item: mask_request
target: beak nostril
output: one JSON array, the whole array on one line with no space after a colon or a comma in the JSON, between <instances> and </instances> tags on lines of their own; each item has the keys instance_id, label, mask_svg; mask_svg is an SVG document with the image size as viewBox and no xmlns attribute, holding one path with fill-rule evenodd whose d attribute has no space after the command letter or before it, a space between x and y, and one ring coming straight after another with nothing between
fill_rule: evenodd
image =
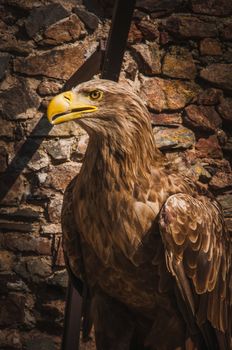
<instances>
[{"instance_id":1,"label":"beak nostril","mask_svg":"<svg viewBox=\"0 0 232 350\"><path fill-rule=\"evenodd\" d=\"M70 98L68 96L64 96L64 99L68 101L69 102L70 102Z\"/></svg>"}]
</instances>

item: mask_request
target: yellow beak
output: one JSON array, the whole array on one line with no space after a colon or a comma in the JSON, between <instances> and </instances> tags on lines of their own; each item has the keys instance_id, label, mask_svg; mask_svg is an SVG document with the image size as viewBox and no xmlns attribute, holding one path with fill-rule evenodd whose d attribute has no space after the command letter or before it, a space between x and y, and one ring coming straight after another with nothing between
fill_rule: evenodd
<instances>
[{"instance_id":1,"label":"yellow beak","mask_svg":"<svg viewBox=\"0 0 232 350\"><path fill-rule=\"evenodd\" d=\"M97 110L96 106L87 104L88 100L84 96L75 94L71 91L67 91L56 96L51 100L48 106L47 112L47 116L50 123L54 125L58 124L75 119L80 118L84 113L88 113L93 112Z\"/></svg>"}]
</instances>

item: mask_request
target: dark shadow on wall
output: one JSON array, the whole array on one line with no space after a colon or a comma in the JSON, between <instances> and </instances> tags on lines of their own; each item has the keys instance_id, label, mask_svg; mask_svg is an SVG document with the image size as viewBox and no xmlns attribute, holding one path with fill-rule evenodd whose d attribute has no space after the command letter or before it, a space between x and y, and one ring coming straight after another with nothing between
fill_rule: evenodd
<instances>
[{"instance_id":1,"label":"dark shadow on wall","mask_svg":"<svg viewBox=\"0 0 232 350\"><path fill-rule=\"evenodd\" d=\"M43 141L43 137L37 138L41 134L41 130L43 130L43 135L48 134L53 126L47 121L46 117L42 117L37 124L26 141L22 146L4 173L1 174L0 179L0 201L2 201L9 191L17 179L20 174L26 166L32 157L38 149Z\"/></svg>"}]
</instances>

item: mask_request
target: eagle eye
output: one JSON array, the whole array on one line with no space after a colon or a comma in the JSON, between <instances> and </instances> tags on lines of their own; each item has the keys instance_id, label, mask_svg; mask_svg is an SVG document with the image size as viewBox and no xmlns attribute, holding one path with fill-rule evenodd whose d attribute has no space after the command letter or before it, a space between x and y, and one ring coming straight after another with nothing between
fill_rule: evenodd
<instances>
[{"instance_id":1,"label":"eagle eye","mask_svg":"<svg viewBox=\"0 0 232 350\"><path fill-rule=\"evenodd\" d=\"M90 92L89 95L89 96L91 100L96 100L94 101L99 100L102 98L103 94L103 92L99 90L94 90Z\"/></svg>"}]
</instances>

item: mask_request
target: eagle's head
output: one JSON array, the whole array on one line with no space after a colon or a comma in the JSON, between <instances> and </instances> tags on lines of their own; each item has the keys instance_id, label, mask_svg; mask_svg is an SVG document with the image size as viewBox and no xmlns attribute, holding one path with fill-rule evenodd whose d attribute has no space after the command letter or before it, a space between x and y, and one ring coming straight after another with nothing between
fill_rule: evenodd
<instances>
[{"instance_id":1,"label":"eagle's head","mask_svg":"<svg viewBox=\"0 0 232 350\"><path fill-rule=\"evenodd\" d=\"M122 132L127 126L131 131L139 126L150 124L149 114L142 100L131 90L126 88L122 84L106 80L96 79L81 84L70 91L63 92L52 99L49 105L47 114L50 122L55 125L72 120L74 120L89 133L97 132L106 134L112 130Z\"/></svg>"}]
</instances>

